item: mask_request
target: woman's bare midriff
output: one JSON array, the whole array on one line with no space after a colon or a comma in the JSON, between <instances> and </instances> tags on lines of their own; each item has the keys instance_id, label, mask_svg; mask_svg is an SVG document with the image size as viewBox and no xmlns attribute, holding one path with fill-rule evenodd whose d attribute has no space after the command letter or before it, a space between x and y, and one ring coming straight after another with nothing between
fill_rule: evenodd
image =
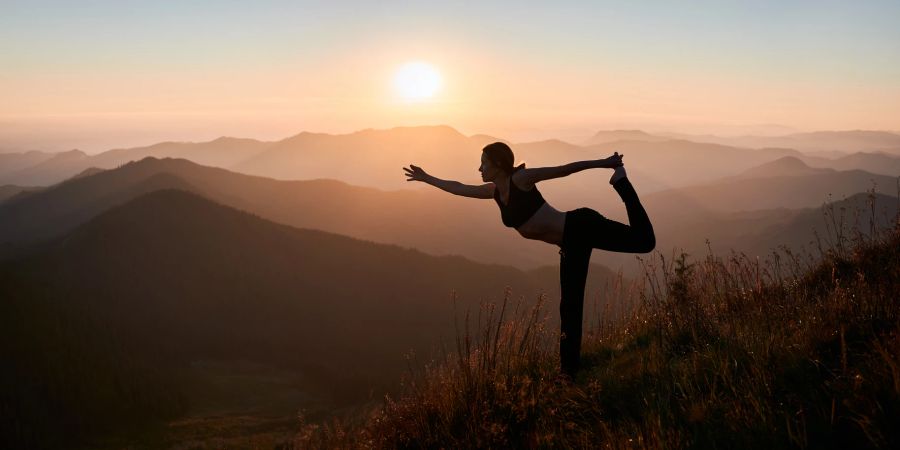
<instances>
[{"instance_id":1,"label":"woman's bare midriff","mask_svg":"<svg viewBox=\"0 0 900 450\"><path fill-rule=\"evenodd\" d=\"M535 214L531 217L523 224L516 229L520 235L528 239L539 240L556 245L561 245L564 230L566 213L553 208L549 203L544 203Z\"/></svg>"}]
</instances>

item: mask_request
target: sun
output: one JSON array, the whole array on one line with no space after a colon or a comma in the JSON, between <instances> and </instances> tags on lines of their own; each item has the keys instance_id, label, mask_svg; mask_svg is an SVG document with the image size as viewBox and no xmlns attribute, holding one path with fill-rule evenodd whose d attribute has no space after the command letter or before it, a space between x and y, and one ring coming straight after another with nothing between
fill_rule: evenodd
<instances>
[{"instance_id":1,"label":"sun","mask_svg":"<svg viewBox=\"0 0 900 450\"><path fill-rule=\"evenodd\" d=\"M432 97L440 88L442 83L442 79L437 69L433 66L425 62L419 61L406 63L396 71L393 81L394 88L398 95L404 100L413 102L425 100Z\"/></svg>"}]
</instances>

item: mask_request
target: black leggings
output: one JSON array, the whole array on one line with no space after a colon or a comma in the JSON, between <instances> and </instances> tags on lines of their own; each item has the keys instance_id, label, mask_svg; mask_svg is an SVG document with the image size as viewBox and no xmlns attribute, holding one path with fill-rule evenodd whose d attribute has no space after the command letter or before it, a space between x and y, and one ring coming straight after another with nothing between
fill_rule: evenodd
<instances>
[{"instance_id":1,"label":"black leggings","mask_svg":"<svg viewBox=\"0 0 900 450\"><path fill-rule=\"evenodd\" d=\"M616 252L645 253L652 251L655 246L655 235L649 219L633 187L627 178L622 178L613 186L625 204L630 225L626 225L606 218L591 208L580 208L566 212L563 240L560 246L560 278L561 292L560 313L561 325L560 348L560 361L562 372L574 376L580 366L580 352L582 331L584 291L591 253L594 248Z\"/></svg>"}]
</instances>

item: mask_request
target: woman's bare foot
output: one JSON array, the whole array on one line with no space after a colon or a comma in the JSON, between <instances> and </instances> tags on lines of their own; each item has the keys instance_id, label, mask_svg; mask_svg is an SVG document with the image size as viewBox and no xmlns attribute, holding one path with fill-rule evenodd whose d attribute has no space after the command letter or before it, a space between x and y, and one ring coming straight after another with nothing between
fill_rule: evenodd
<instances>
[{"instance_id":1,"label":"woman's bare foot","mask_svg":"<svg viewBox=\"0 0 900 450\"><path fill-rule=\"evenodd\" d=\"M625 166L618 166L614 169L614 173L608 182L612 185L613 185L618 181L621 179L626 177L626 173L624 167Z\"/></svg>"}]
</instances>

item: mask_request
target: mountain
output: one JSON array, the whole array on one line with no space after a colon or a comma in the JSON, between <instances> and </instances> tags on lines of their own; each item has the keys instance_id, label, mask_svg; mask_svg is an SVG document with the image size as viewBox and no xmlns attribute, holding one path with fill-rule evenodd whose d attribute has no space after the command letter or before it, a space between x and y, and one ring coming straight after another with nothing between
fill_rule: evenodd
<instances>
[{"instance_id":1,"label":"mountain","mask_svg":"<svg viewBox=\"0 0 900 450\"><path fill-rule=\"evenodd\" d=\"M103 211L146 192L167 187L187 190L272 221L298 227L317 229L371 241L412 247L434 255L461 255L476 261L513 266L525 270L558 265L557 247L542 242L524 239L511 229L501 226L494 201L462 198L434 189L386 191L349 185L333 180L281 181L235 173L222 169L201 166L185 160L148 158L122 167L79 178L0 204L0 256L9 257L19 254L31 243L61 235ZM862 192L871 187L871 179L878 179L879 193L892 194L893 179L856 171L804 176L721 179L716 183L648 194L639 175L630 175L658 233L658 248L662 251L708 236L731 245L744 246L736 236L760 226L778 225L795 209L821 206L824 201ZM558 209L563 211L582 206L592 207L608 218L628 223L624 207L604 177L588 173L566 180L568 190L581 190L586 201L581 203L559 195L560 180L540 184L545 197ZM636 274L635 255L595 251L593 261L606 267L623 268L628 276ZM765 211L737 218L730 214L761 209Z\"/></svg>"},{"instance_id":2,"label":"mountain","mask_svg":"<svg viewBox=\"0 0 900 450\"><path fill-rule=\"evenodd\" d=\"M658 142L672 140L668 137L653 135L640 130L601 130L596 133L582 144L588 146L608 143L618 141L633 141Z\"/></svg>"},{"instance_id":3,"label":"mountain","mask_svg":"<svg viewBox=\"0 0 900 450\"><path fill-rule=\"evenodd\" d=\"M700 142L714 143L724 145L752 148L778 147L795 149L807 153L843 153L883 151L895 155L900 155L900 134L886 131L850 130L848 131L821 131L805 133L793 133L776 136L758 136L752 135L729 137L706 135L696 135L668 133L664 135Z\"/></svg>"},{"instance_id":4,"label":"mountain","mask_svg":"<svg viewBox=\"0 0 900 450\"><path fill-rule=\"evenodd\" d=\"M538 279L525 272L506 266L479 264L458 256L433 256L405 247L363 241L327 232L280 225L175 188L152 191L106 211L48 245L32 260L30 268L52 285L66 286L70 302L81 294L127 322L148 327L164 326L170 329L170 339L186 332L180 351L200 351L206 349L208 339L236 340L236 336L217 336L225 320L231 333L260 333L273 347L316 348L316 354L335 356L335 350L350 351L364 338L371 344L368 355L346 354L347 364L387 357L375 344L374 336L389 342L396 332L406 337L428 335L434 330L447 326L448 296L455 289L461 307L477 305L480 300L501 296L506 285L529 300L543 292L552 297L559 281L555 276ZM250 343L234 342L217 350L238 353ZM244 356L271 354L281 357L289 355L255 349ZM392 342L399 344L415 341L404 338ZM337 325L340 334L329 331ZM332 336L323 341L316 336Z\"/></svg>"},{"instance_id":5,"label":"mountain","mask_svg":"<svg viewBox=\"0 0 900 450\"><path fill-rule=\"evenodd\" d=\"M793 156L786 156L775 160L749 169L742 172L733 178L762 178L788 176L799 176L817 174L828 174L836 172L834 169L825 169L813 168L809 166L801 159Z\"/></svg>"},{"instance_id":6,"label":"mountain","mask_svg":"<svg viewBox=\"0 0 900 450\"><path fill-rule=\"evenodd\" d=\"M246 360L289 368L314 378L318 390L358 400L367 398L371 388L392 385L405 369L404 356L410 350L424 356L454 334L454 313L463 321L467 310L477 315L481 301L500 301L510 287L514 303L520 298L529 306L543 293L551 303L558 300L558 272L543 270L525 272L506 266L479 264L458 256L432 256L412 249L357 240L336 234L276 224L184 191L167 189L147 193L106 211L25 257L0 263L1 324L8 322L2 342L28 342L31 322L44 321L66 307L61 317L91 326L60 324L67 337L79 342L91 342L96 337L125 351L137 366L153 360L156 372L175 377L184 365L197 360ZM4 373L4 387L53 382L81 393L91 379L55 379L65 375L39 368L57 363L42 358L58 357L59 348L48 342L48 354L27 354L28 361L4 359L17 370ZM589 294L614 275L594 267L588 285ZM103 414L86 406L68 405L73 411L50 411L46 414ZM24 395L18 389L3 393L4 401ZM125 386L137 374L122 374ZM78 420L91 422L91 415Z\"/></svg>"},{"instance_id":7,"label":"mountain","mask_svg":"<svg viewBox=\"0 0 900 450\"><path fill-rule=\"evenodd\" d=\"M882 175L896 176L900 175L900 149L893 154L885 153L877 153L858 152L848 155L843 155L837 158L827 158L808 155L799 157L810 166L818 168L829 168L839 170L862 170Z\"/></svg>"},{"instance_id":8,"label":"mountain","mask_svg":"<svg viewBox=\"0 0 900 450\"><path fill-rule=\"evenodd\" d=\"M55 153L49 153L37 151L30 151L22 153L0 153L0 181L9 174L36 165L53 157ZM8 182L4 181L0 184L8 184Z\"/></svg>"},{"instance_id":9,"label":"mountain","mask_svg":"<svg viewBox=\"0 0 900 450\"><path fill-rule=\"evenodd\" d=\"M294 180L325 178L337 179L351 184L386 189L405 189L411 186L399 169L409 164L419 165L432 175L469 184L481 184L477 169L480 163L480 151L485 145L502 139L484 135L465 136L449 126L420 126L375 130L371 129L340 135L304 132L276 142L263 142L247 139L223 138L203 143L162 143L147 147L114 150L62 163L58 161L32 167L15 175L0 175L0 184L45 185L60 182L90 167L109 169L150 156L159 158L172 157L189 159L200 164L277 179ZM575 161L604 158L616 151L626 154L626 163L636 176L642 178L644 191L661 190L737 174L741 171L781 156L800 154L788 149L755 150L677 140L660 141L618 140L590 146L580 146L557 140L512 144L517 161L526 161L528 167L563 165ZM576 174L573 179L580 178L582 182L558 184L550 190L578 207L595 197L584 193L603 190L604 177L597 177L597 183L587 181L591 176ZM643 132L635 131L610 137L633 137Z\"/></svg>"},{"instance_id":10,"label":"mountain","mask_svg":"<svg viewBox=\"0 0 900 450\"><path fill-rule=\"evenodd\" d=\"M517 161L526 160L526 167L555 166L575 161L605 158L616 152L624 155L624 162L630 177L637 185L641 194L714 181L723 177L736 175L743 171L784 156L801 156L799 151L788 149L763 149L757 150L681 140L647 141L617 141L583 147L552 140L513 146ZM559 208L572 209L583 206L605 209L616 208L619 204L618 197L605 195L609 188L608 181L610 173L607 169L596 169L570 175L564 179L549 180L541 183L542 193Z\"/></svg>"},{"instance_id":11,"label":"mountain","mask_svg":"<svg viewBox=\"0 0 900 450\"><path fill-rule=\"evenodd\" d=\"M784 225L766 227L750 236L746 236L747 242L743 247L749 252L757 254L764 254L774 248L790 241L796 246L802 245L809 250L818 247L817 238L822 240L821 246L827 248L835 241L838 233L844 236L854 236L857 231L867 236L871 234L872 227L879 230L889 229L894 226L900 218L900 203L896 194L892 195L859 193L823 206L795 211Z\"/></svg>"},{"instance_id":12,"label":"mountain","mask_svg":"<svg viewBox=\"0 0 900 450\"><path fill-rule=\"evenodd\" d=\"M822 131L806 133L796 133L785 136L785 138L795 143L792 147L800 150L839 151L868 151L900 147L900 135L891 132L862 130L852 130L850 131Z\"/></svg>"},{"instance_id":13,"label":"mountain","mask_svg":"<svg viewBox=\"0 0 900 450\"><path fill-rule=\"evenodd\" d=\"M638 169L656 183L651 185L641 183L645 192L655 191L698 184L737 174L752 167L785 156L798 156L802 154L795 150L779 148L772 148L756 150L708 143L700 143L683 140L669 140L656 142L625 141L609 143L588 147L592 153L599 155L608 155L616 151L625 155L623 160L630 174L632 168Z\"/></svg>"},{"instance_id":14,"label":"mountain","mask_svg":"<svg viewBox=\"0 0 900 450\"><path fill-rule=\"evenodd\" d=\"M123 203L143 193L166 187L190 190L227 205L254 213L273 221L300 227L324 230L368 240L414 247L433 254L460 254L479 261L512 265L525 269L557 264L558 260L557 248L542 242L526 240L500 223L498 210L493 201L462 198L435 189L386 191L349 185L335 180L281 181L231 172L223 169L206 167L181 159L146 159L89 176L69 180L17 201L0 203L0 255L17 253L17 248L62 234L112 206Z\"/></svg>"},{"instance_id":15,"label":"mountain","mask_svg":"<svg viewBox=\"0 0 900 450\"><path fill-rule=\"evenodd\" d=\"M99 173L105 170L107 170L95 167L90 167L76 174L69 178L70 180L89 176Z\"/></svg>"},{"instance_id":16,"label":"mountain","mask_svg":"<svg viewBox=\"0 0 900 450\"><path fill-rule=\"evenodd\" d=\"M70 152L0 176L0 183L24 185L50 184L63 181L89 168L112 169L148 156L185 158L203 165L226 168L233 171L285 180L335 179L356 185L382 189L433 188L408 183L399 168L415 163L434 176L474 184L482 183L477 171L481 147L500 138L483 135L465 136L449 126L421 126L377 130L371 129L340 135L304 132L276 142L263 142L250 139L223 138L201 143L170 142L132 149L118 149L91 156ZM576 161L604 158L617 151L625 156L624 160L632 178L640 181L642 191L646 193L714 181L723 177L735 176L748 169L787 156L799 158L810 166L843 170L854 168L890 175L900 160L885 154L873 153L845 159L831 159L813 156L785 146L754 149L668 138L636 130L600 131L594 145L581 146L557 140L511 144L518 162L525 161L527 167L556 166ZM564 181L551 180L545 183L549 196L559 199L562 208L615 206L617 199L608 196L600 201L596 193L605 191L605 176L597 176L597 170L571 175Z\"/></svg>"},{"instance_id":17,"label":"mountain","mask_svg":"<svg viewBox=\"0 0 900 450\"><path fill-rule=\"evenodd\" d=\"M80 150L69 151L50 154L50 158L41 158L38 163L5 173L2 177L3 183L29 185L48 185L82 170L85 163L90 157Z\"/></svg>"},{"instance_id":18,"label":"mountain","mask_svg":"<svg viewBox=\"0 0 900 450\"><path fill-rule=\"evenodd\" d=\"M144 193L163 188L191 188L184 180L165 171L152 169L134 163L126 170L109 170L86 176L72 178L62 183L29 194L9 199L0 205L0 244L9 248L26 248L31 244L60 236L113 206L123 203Z\"/></svg>"},{"instance_id":19,"label":"mountain","mask_svg":"<svg viewBox=\"0 0 900 450\"><path fill-rule=\"evenodd\" d=\"M22 186L12 185L5 185L0 187L0 204L10 199L15 197L20 194L26 194L30 192L34 192L43 188L38 187Z\"/></svg>"},{"instance_id":20,"label":"mountain","mask_svg":"<svg viewBox=\"0 0 900 450\"><path fill-rule=\"evenodd\" d=\"M0 155L0 161L9 160L17 169L8 173L0 172L0 184L17 184L46 185L60 182L90 167L110 169L148 157L164 158L168 157L185 158L204 165L226 168L240 172L287 180L327 178L339 179L359 185L396 189L406 186L400 168L411 163L436 168L451 174L469 174L465 181L471 182L478 179L479 152L486 144L500 140L486 135L465 136L449 126L422 126L418 127L398 127L386 130L369 129L342 135L306 132L275 142L223 137L207 142L165 142L145 147L111 150L95 155L68 152L46 156L40 153Z\"/></svg>"},{"instance_id":21,"label":"mountain","mask_svg":"<svg viewBox=\"0 0 900 450\"><path fill-rule=\"evenodd\" d=\"M548 139L539 141L525 142L513 144L506 143L519 151L527 152L534 151L543 152L547 151L547 148L551 148L555 150L565 149L571 151L576 151L581 147L577 145L557 139Z\"/></svg>"},{"instance_id":22,"label":"mountain","mask_svg":"<svg viewBox=\"0 0 900 450\"><path fill-rule=\"evenodd\" d=\"M817 206L830 199L836 200L866 191L875 185L876 192L887 195L896 194L897 178L874 174L860 170L842 171L826 170L821 172L814 171L806 175L783 175L760 178L733 177L710 183L653 193L645 196L645 202L649 205L657 205L670 209L684 208L689 211L696 208L721 211L746 211L779 208L805 208Z\"/></svg>"},{"instance_id":23,"label":"mountain","mask_svg":"<svg viewBox=\"0 0 900 450\"><path fill-rule=\"evenodd\" d=\"M332 392L340 398L364 399L373 387L383 388L398 379L405 366L403 355L411 349L425 356L440 339L452 336L454 309L450 295L457 293L457 314L478 310L479 301L501 299L507 286L512 288L513 298L533 303L544 292L552 302L559 286L555 273L520 271L510 267L480 264L458 257L437 257L401 247L367 242L329 233L279 225L180 190L156 190L108 210L24 258L0 263L0 329L4 329L1 350L10 369L1 373L4 424L19 423L16 432L44 426L78 435L105 429L121 420L140 421L184 412L184 383L179 374L195 360L247 360L287 367L300 372L321 392ZM594 270L588 289L596 289L600 270ZM60 407L31 412L32 405Z\"/></svg>"},{"instance_id":24,"label":"mountain","mask_svg":"<svg viewBox=\"0 0 900 450\"><path fill-rule=\"evenodd\" d=\"M187 158L199 163L214 166L229 166L245 159L267 147L270 143L247 139L222 137L212 141L199 143L187 142L164 142L149 146L124 149L114 149L94 155L88 155L78 150L56 153L29 152L22 154L8 154L0 155L0 172L0 183L36 185L50 185L64 181L89 169L112 169L132 161L136 161L149 156L160 158L167 157L176 157Z\"/></svg>"},{"instance_id":25,"label":"mountain","mask_svg":"<svg viewBox=\"0 0 900 450\"><path fill-rule=\"evenodd\" d=\"M349 134L335 135L305 132L278 142L251 158L229 168L236 171L279 179L311 179L325 176L359 185L394 189L404 187L405 178L400 176L402 167L412 163L432 170L440 168L436 176L461 176L466 173L465 182L472 182L479 179L480 150L493 140L488 136L467 137L449 126L421 126L417 127L398 127L387 130L368 129Z\"/></svg>"},{"instance_id":26,"label":"mountain","mask_svg":"<svg viewBox=\"0 0 900 450\"><path fill-rule=\"evenodd\" d=\"M94 156L91 161L92 165L102 168L112 168L130 161L136 161L148 157L164 158L168 157L188 159L202 165L218 167L229 167L247 159L269 147L273 143L252 139L228 137L222 137L206 142L165 142L143 147L110 150Z\"/></svg>"},{"instance_id":27,"label":"mountain","mask_svg":"<svg viewBox=\"0 0 900 450\"><path fill-rule=\"evenodd\" d=\"M233 171L285 180L335 179L356 185L384 189L431 188L409 183L398 169L409 164L419 165L432 175L469 184L481 184L478 171L480 149L486 144L504 139L485 135L465 136L449 126L419 126L376 130L369 129L347 134L303 133L275 142L224 137L208 142L166 142L145 147L111 150L93 156L76 151L59 154L0 154L0 178L0 184L47 185L63 181L91 167L110 169L150 156L158 158L172 157L188 159L203 165L225 168ZM527 167L556 166L576 161L604 158L617 151L625 156L625 164L634 180L639 180L644 193L698 184L736 175L753 167L787 156L799 158L811 167L843 170L858 169L884 175L896 175L900 166L900 156L872 151L859 155L811 150L804 153L804 142L815 140L825 142L831 137L839 144L861 139L871 144L857 146L863 148L892 149L890 133L797 134L797 139L764 137L767 141L744 142L734 139L711 139L717 143L704 142L700 139L673 139L672 135L650 134L640 130L599 131L589 145L582 146L554 139L512 144L517 162L525 161ZM547 181L548 194L564 203L563 208L615 206L616 198L598 202L596 192L604 192L604 177L590 172L569 176L565 182Z\"/></svg>"},{"instance_id":28,"label":"mountain","mask_svg":"<svg viewBox=\"0 0 900 450\"><path fill-rule=\"evenodd\" d=\"M858 193L823 205L792 209L780 208L730 212L702 211L692 214L678 216L651 206L657 213L650 218L666 225L656 228L658 241L668 245L672 244L694 256L705 255L711 250L715 253L720 254L732 251L744 252L751 257L767 257L775 249L785 244L796 253L802 248L809 250L815 249L816 234L823 239L833 239L838 229L847 237L858 231L869 234L871 221L879 229L891 228L897 219L900 204L896 195Z\"/></svg>"}]
</instances>

